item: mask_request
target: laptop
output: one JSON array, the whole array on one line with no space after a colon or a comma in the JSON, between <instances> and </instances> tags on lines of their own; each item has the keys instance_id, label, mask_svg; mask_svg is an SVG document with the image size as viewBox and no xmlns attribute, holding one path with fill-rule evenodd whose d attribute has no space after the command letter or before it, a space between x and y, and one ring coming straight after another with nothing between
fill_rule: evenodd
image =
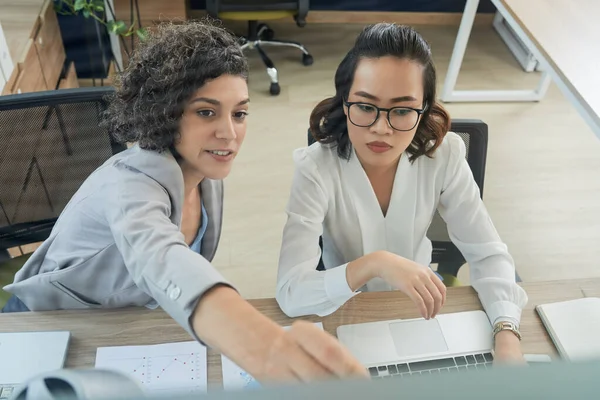
<instances>
[{"instance_id":1,"label":"laptop","mask_svg":"<svg viewBox=\"0 0 600 400\"><path fill-rule=\"evenodd\" d=\"M441 374L490 368L493 360L492 352L493 346L493 329L486 314L481 310L437 315L435 319L426 320L422 318L403 320L392 320L339 326L337 332L338 338L360 362L367 367L373 379L400 378L415 375Z\"/></svg>"},{"instance_id":2,"label":"laptop","mask_svg":"<svg viewBox=\"0 0 600 400\"><path fill-rule=\"evenodd\" d=\"M9 333L0 333L0 400L8 399L16 387L37 375L63 368L65 362L71 333L67 331L53 331L51 332L31 332Z\"/></svg>"}]
</instances>

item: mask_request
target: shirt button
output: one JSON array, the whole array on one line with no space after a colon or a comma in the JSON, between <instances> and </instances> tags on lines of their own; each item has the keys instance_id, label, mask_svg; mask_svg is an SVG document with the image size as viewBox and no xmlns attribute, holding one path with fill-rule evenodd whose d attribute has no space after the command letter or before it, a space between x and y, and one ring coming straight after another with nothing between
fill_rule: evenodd
<instances>
[{"instance_id":1,"label":"shirt button","mask_svg":"<svg viewBox=\"0 0 600 400\"><path fill-rule=\"evenodd\" d=\"M174 301L178 299L179 298L181 294L181 290L179 287L175 286L170 290L169 294L169 298Z\"/></svg>"}]
</instances>

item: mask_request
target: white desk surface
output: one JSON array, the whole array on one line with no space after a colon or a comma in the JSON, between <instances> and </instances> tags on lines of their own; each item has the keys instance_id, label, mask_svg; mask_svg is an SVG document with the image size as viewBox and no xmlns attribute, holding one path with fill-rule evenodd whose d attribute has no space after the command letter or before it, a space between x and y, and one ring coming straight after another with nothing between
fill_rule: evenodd
<instances>
[{"instance_id":1,"label":"white desk surface","mask_svg":"<svg viewBox=\"0 0 600 400\"><path fill-rule=\"evenodd\" d=\"M574 96L595 122L596 126L600 126L600 0L499 0L502 4L534 43Z\"/></svg>"}]
</instances>

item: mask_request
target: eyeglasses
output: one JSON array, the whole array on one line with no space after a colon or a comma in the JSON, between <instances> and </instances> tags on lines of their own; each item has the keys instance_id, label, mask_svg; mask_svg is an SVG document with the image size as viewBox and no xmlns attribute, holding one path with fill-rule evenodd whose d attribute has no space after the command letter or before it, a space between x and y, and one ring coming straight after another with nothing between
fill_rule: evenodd
<instances>
[{"instance_id":1,"label":"eyeglasses","mask_svg":"<svg viewBox=\"0 0 600 400\"><path fill-rule=\"evenodd\" d=\"M378 120L381 112L386 112L389 124L394 130L401 131L410 131L417 125L419 118L427 108L426 104L423 109L419 109L407 107L403 107L381 108L369 103L359 102L351 102L343 101L348 109L348 116L351 123L359 127L370 127Z\"/></svg>"}]
</instances>

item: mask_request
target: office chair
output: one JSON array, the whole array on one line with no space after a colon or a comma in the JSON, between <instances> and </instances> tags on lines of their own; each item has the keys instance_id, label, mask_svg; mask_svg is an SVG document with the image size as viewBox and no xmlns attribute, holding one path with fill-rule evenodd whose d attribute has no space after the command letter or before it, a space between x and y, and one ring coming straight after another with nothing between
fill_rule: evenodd
<instances>
[{"instance_id":1,"label":"office chair","mask_svg":"<svg viewBox=\"0 0 600 400\"><path fill-rule=\"evenodd\" d=\"M488 137L488 127L483 121L474 119L454 119L451 124L451 130L459 135L466 145L466 158L480 191L480 195L483 196ZM456 279L459 270L466 262L462 254L451 241L444 221L436 210L427 235L432 242L432 262L438 265L437 272L444 277L445 284L449 286L455 286L460 284ZM315 141L309 128L308 133L308 145L312 145ZM325 270L322 257L316 270ZM322 250L322 238L319 238L319 244ZM518 273L515 280L520 281Z\"/></svg>"},{"instance_id":2,"label":"office chair","mask_svg":"<svg viewBox=\"0 0 600 400\"><path fill-rule=\"evenodd\" d=\"M240 39L243 49L256 49L265 65L271 82L269 92L273 95L278 95L280 91L278 72L274 64L262 47L275 46L281 46L297 48L302 52L302 63L306 66L312 65L313 58L302 44L292 41L274 39L274 31L267 25L257 21L279 19L287 17L293 17L299 27L304 27L306 23L306 18L309 8L309 0L206 0L206 12L212 17L224 20L237 20L248 21L248 35Z\"/></svg>"},{"instance_id":3,"label":"office chair","mask_svg":"<svg viewBox=\"0 0 600 400\"><path fill-rule=\"evenodd\" d=\"M30 255L11 258L8 254L7 249L45 240L49 235L59 215L67 203L89 174L113 155L126 148L112 140L106 129L99 127L100 116L106 108L105 97L115 91L110 86L59 90L0 96L0 280L9 279L22 266ZM0 282L0 288L9 282Z\"/></svg>"},{"instance_id":4,"label":"office chair","mask_svg":"<svg viewBox=\"0 0 600 400\"><path fill-rule=\"evenodd\" d=\"M480 196L483 197L483 193L487 152L488 136L488 127L483 121L474 119L456 119L451 121L451 126L450 130L458 134L465 143L466 149L466 158L480 192ZM456 278L459 270L466 262L462 254L456 246L450 240L445 222L436 211L428 231L427 235L432 242L432 263L437 264L437 272L444 277L451 277Z\"/></svg>"}]
</instances>

